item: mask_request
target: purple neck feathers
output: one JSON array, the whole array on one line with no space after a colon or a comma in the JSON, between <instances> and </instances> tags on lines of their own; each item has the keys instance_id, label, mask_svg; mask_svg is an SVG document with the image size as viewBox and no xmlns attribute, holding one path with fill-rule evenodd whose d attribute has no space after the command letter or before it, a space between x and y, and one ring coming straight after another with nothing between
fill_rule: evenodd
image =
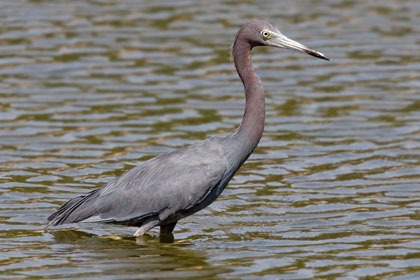
<instances>
[{"instance_id":1,"label":"purple neck feathers","mask_svg":"<svg viewBox=\"0 0 420 280\"><path fill-rule=\"evenodd\" d=\"M265 114L265 97L262 85L251 63L251 52L253 45L239 32L233 45L232 50L232 54L235 66L244 86L246 99L245 111L242 122L239 127L236 135L245 141L245 148L251 152L256 148L260 139L261 139L264 128Z\"/></svg>"}]
</instances>

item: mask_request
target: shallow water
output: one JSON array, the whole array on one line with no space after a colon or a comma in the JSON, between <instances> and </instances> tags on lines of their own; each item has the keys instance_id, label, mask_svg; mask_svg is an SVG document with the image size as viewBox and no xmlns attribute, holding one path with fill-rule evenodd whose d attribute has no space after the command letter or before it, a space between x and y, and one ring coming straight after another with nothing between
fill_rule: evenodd
<instances>
[{"instance_id":1,"label":"shallow water","mask_svg":"<svg viewBox=\"0 0 420 280\"><path fill-rule=\"evenodd\" d=\"M0 1L0 277L14 279L30 278L47 279L91 278L95 279L189 279L260 279L363 278L420 279L420 59L418 52L420 29L420 4L416 1L236 1L59 1ZM267 99L266 130L258 148L214 204L179 223L171 240L159 239L157 230L138 240L130 236L136 229L109 225L81 224L43 233L47 216L68 199L102 185L141 161L207 137L232 131L242 119L244 101L242 88L229 57L229 47L238 28L250 18L267 18L287 35L328 55L332 60L327 62L297 53L274 49L256 49L252 58L266 89Z\"/></svg>"}]
</instances>

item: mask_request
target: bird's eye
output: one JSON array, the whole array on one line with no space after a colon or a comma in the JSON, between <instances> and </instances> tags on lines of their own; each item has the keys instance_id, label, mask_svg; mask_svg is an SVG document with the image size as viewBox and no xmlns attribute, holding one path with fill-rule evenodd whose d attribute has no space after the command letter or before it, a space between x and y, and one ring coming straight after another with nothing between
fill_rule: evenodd
<instances>
[{"instance_id":1,"label":"bird's eye","mask_svg":"<svg viewBox=\"0 0 420 280\"><path fill-rule=\"evenodd\" d=\"M265 30L264 29L261 33L263 37L265 40L270 39L271 35L270 32L269 32Z\"/></svg>"}]
</instances>

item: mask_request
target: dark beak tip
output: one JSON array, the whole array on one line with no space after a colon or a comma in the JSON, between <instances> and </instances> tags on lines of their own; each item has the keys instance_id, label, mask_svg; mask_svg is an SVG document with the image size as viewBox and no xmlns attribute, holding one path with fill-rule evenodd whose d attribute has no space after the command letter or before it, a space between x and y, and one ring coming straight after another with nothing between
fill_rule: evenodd
<instances>
[{"instance_id":1,"label":"dark beak tip","mask_svg":"<svg viewBox=\"0 0 420 280\"><path fill-rule=\"evenodd\" d=\"M330 59L321 53L311 50L305 50L306 53L312 56L322 59L329 61L330 61Z\"/></svg>"}]
</instances>

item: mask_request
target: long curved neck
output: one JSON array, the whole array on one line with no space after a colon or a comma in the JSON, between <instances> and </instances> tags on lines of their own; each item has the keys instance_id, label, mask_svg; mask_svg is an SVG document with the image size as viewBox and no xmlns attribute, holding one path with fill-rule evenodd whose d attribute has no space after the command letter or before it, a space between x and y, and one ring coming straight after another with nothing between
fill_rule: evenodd
<instances>
[{"instance_id":1,"label":"long curved neck","mask_svg":"<svg viewBox=\"0 0 420 280\"><path fill-rule=\"evenodd\" d=\"M232 47L232 53L236 69L241 79L244 86L246 99L245 111L244 114L243 119L235 135L237 135L240 139L245 141L245 149L250 153L255 149L261 139L264 128L265 114L265 97L262 84L253 67L251 61L251 51L252 47L249 42L242 40L239 36Z\"/></svg>"}]
</instances>

